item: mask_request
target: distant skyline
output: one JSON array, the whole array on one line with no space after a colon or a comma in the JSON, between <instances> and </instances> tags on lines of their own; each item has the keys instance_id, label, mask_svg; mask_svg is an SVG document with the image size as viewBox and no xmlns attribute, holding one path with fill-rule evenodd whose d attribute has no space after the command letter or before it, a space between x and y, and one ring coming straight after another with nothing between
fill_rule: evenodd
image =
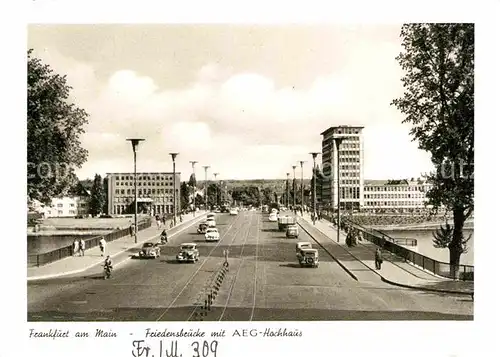
<instances>
[{"instance_id":1,"label":"distant skyline","mask_svg":"<svg viewBox=\"0 0 500 357\"><path fill-rule=\"evenodd\" d=\"M321 151L321 132L334 125L364 125L365 157L365 179L393 179L417 177L432 170L429 154L419 149L408 134L410 126L402 124L403 116L389 103L402 94L401 71L395 58L400 51L399 26L320 26L166 25L30 25L28 29L28 47L59 74L66 74L74 103L91 114L81 143L89 152L88 160L77 173L80 179L91 178L97 173L133 171L132 150L126 138L141 137L147 140L139 146L137 169L144 172L172 171L172 164L168 152L180 152L176 161L177 171L182 173L182 180L187 180L192 171L189 160L197 160L196 172L198 179L204 179L203 165L210 165L209 178L217 171L220 179L275 179L292 177L292 165L305 159L304 176L310 178L312 165L311 151ZM300 166L295 172L300 176Z\"/></svg>"}]
</instances>

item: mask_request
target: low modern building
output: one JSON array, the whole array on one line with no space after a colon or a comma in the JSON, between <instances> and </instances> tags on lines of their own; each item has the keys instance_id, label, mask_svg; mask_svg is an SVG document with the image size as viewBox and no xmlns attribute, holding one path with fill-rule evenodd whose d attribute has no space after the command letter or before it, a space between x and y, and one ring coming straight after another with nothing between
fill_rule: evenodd
<instances>
[{"instance_id":1,"label":"low modern building","mask_svg":"<svg viewBox=\"0 0 500 357\"><path fill-rule=\"evenodd\" d=\"M423 210L429 208L426 204L426 192L430 190L431 184L421 179L403 180L365 180L364 191L364 202L363 211L380 212L413 212Z\"/></svg>"},{"instance_id":2,"label":"low modern building","mask_svg":"<svg viewBox=\"0 0 500 357\"><path fill-rule=\"evenodd\" d=\"M56 217L74 217L82 215L84 216L88 214L89 204L89 196L70 196L66 197L53 198L50 205L46 205L38 201L33 201L31 205L31 209L36 212L42 213L45 218Z\"/></svg>"},{"instance_id":3,"label":"low modern building","mask_svg":"<svg viewBox=\"0 0 500 357\"><path fill-rule=\"evenodd\" d=\"M174 186L174 174L166 172L154 172L152 173L137 173L138 212L145 214L166 214L173 213L174 209L174 188L176 191L177 210L180 211L180 173L175 173L175 189ZM121 214L130 214L134 212L134 200L135 196L134 183L134 173L107 173L107 182L108 214L114 215Z\"/></svg>"}]
</instances>

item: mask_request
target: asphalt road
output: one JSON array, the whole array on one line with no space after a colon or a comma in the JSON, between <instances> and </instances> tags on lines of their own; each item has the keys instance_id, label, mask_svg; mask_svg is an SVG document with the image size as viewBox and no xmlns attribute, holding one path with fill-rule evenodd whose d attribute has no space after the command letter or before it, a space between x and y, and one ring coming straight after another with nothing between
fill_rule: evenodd
<instances>
[{"instance_id":1,"label":"asphalt road","mask_svg":"<svg viewBox=\"0 0 500 357\"><path fill-rule=\"evenodd\" d=\"M195 225L172 239L161 251L161 258L154 260L131 259L117 266L111 280L102 280L102 267L96 267L78 275L56 279L28 282L28 321L197 321L202 319L206 321L331 320L473 320L473 303L464 296L449 296L400 288L385 284L376 277L355 281L302 230L299 239L287 239L283 232L277 232L277 222L267 222L267 215L244 211L235 216L219 213L216 218L221 237L220 242L205 243L204 236L196 234ZM314 247L320 250L320 268L300 268L295 258L295 243L299 241L311 241ZM229 250L229 268L223 277L220 288L210 311L202 314L209 287L213 286L222 267L225 249ZM175 259L179 244L186 242L197 242L201 259L196 263L178 264Z\"/></svg>"}]
</instances>

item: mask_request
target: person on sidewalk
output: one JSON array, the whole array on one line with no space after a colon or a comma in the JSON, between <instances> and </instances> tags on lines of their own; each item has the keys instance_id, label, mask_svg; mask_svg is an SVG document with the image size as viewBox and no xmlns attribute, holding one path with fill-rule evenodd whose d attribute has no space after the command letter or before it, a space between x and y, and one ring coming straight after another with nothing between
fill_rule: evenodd
<instances>
[{"instance_id":1,"label":"person on sidewalk","mask_svg":"<svg viewBox=\"0 0 500 357\"><path fill-rule=\"evenodd\" d=\"M79 252L79 241L75 238L74 242L73 243L73 256L76 256Z\"/></svg>"},{"instance_id":2,"label":"person on sidewalk","mask_svg":"<svg viewBox=\"0 0 500 357\"><path fill-rule=\"evenodd\" d=\"M106 240L103 238L105 237L101 237L100 242L99 240L99 245L101 252L101 256L104 256L106 244Z\"/></svg>"},{"instance_id":3,"label":"person on sidewalk","mask_svg":"<svg viewBox=\"0 0 500 357\"><path fill-rule=\"evenodd\" d=\"M79 248L80 256L84 256L85 254L85 242L81 237L79 243Z\"/></svg>"},{"instance_id":4,"label":"person on sidewalk","mask_svg":"<svg viewBox=\"0 0 500 357\"><path fill-rule=\"evenodd\" d=\"M135 229L134 230L134 226L132 223L129 228L129 231L130 237L133 237Z\"/></svg>"},{"instance_id":5,"label":"person on sidewalk","mask_svg":"<svg viewBox=\"0 0 500 357\"><path fill-rule=\"evenodd\" d=\"M163 227L166 227L166 218L165 214L162 218L162 221Z\"/></svg>"},{"instance_id":6,"label":"person on sidewalk","mask_svg":"<svg viewBox=\"0 0 500 357\"><path fill-rule=\"evenodd\" d=\"M381 248L377 248L375 254L375 266L378 271L379 269L380 271L383 260L382 253L380 249Z\"/></svg>"},{"instance_id":7,"label":"person on sidewalk","mask_svg":"<svg viewBox=\"0 0 500 357\"><path fill-rule=\"evenodd\" d=\"M161 220L159 215L156 215L155 218L158 230L161 228Z\"/></svg>"}]
</instances>

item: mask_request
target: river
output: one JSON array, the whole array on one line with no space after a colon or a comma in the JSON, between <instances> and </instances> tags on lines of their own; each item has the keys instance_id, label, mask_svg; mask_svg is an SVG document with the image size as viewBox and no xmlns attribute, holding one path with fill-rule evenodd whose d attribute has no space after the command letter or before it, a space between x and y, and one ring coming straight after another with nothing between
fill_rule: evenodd
<instances>
[{"instance_id":1,"label":"river","mask_svg":"<svg viewBox=\"0 0 500 357\"><path fill-rule=\"evenodd\" d=\"M433 247L433 236L432 234L433 230L386 230L379 228L377 229L394 238L412 238L417 239L417 248L412 250L433 259L444 262L449 262L449 250L446 248L442 249ZM464 229L464 237L468 237L470 233L472 236L467 245L467 252L462 254L460 260L460 264L470 265L474 265L474 237L473 230L468 229Z\"/></svg>"}]
</instances>

